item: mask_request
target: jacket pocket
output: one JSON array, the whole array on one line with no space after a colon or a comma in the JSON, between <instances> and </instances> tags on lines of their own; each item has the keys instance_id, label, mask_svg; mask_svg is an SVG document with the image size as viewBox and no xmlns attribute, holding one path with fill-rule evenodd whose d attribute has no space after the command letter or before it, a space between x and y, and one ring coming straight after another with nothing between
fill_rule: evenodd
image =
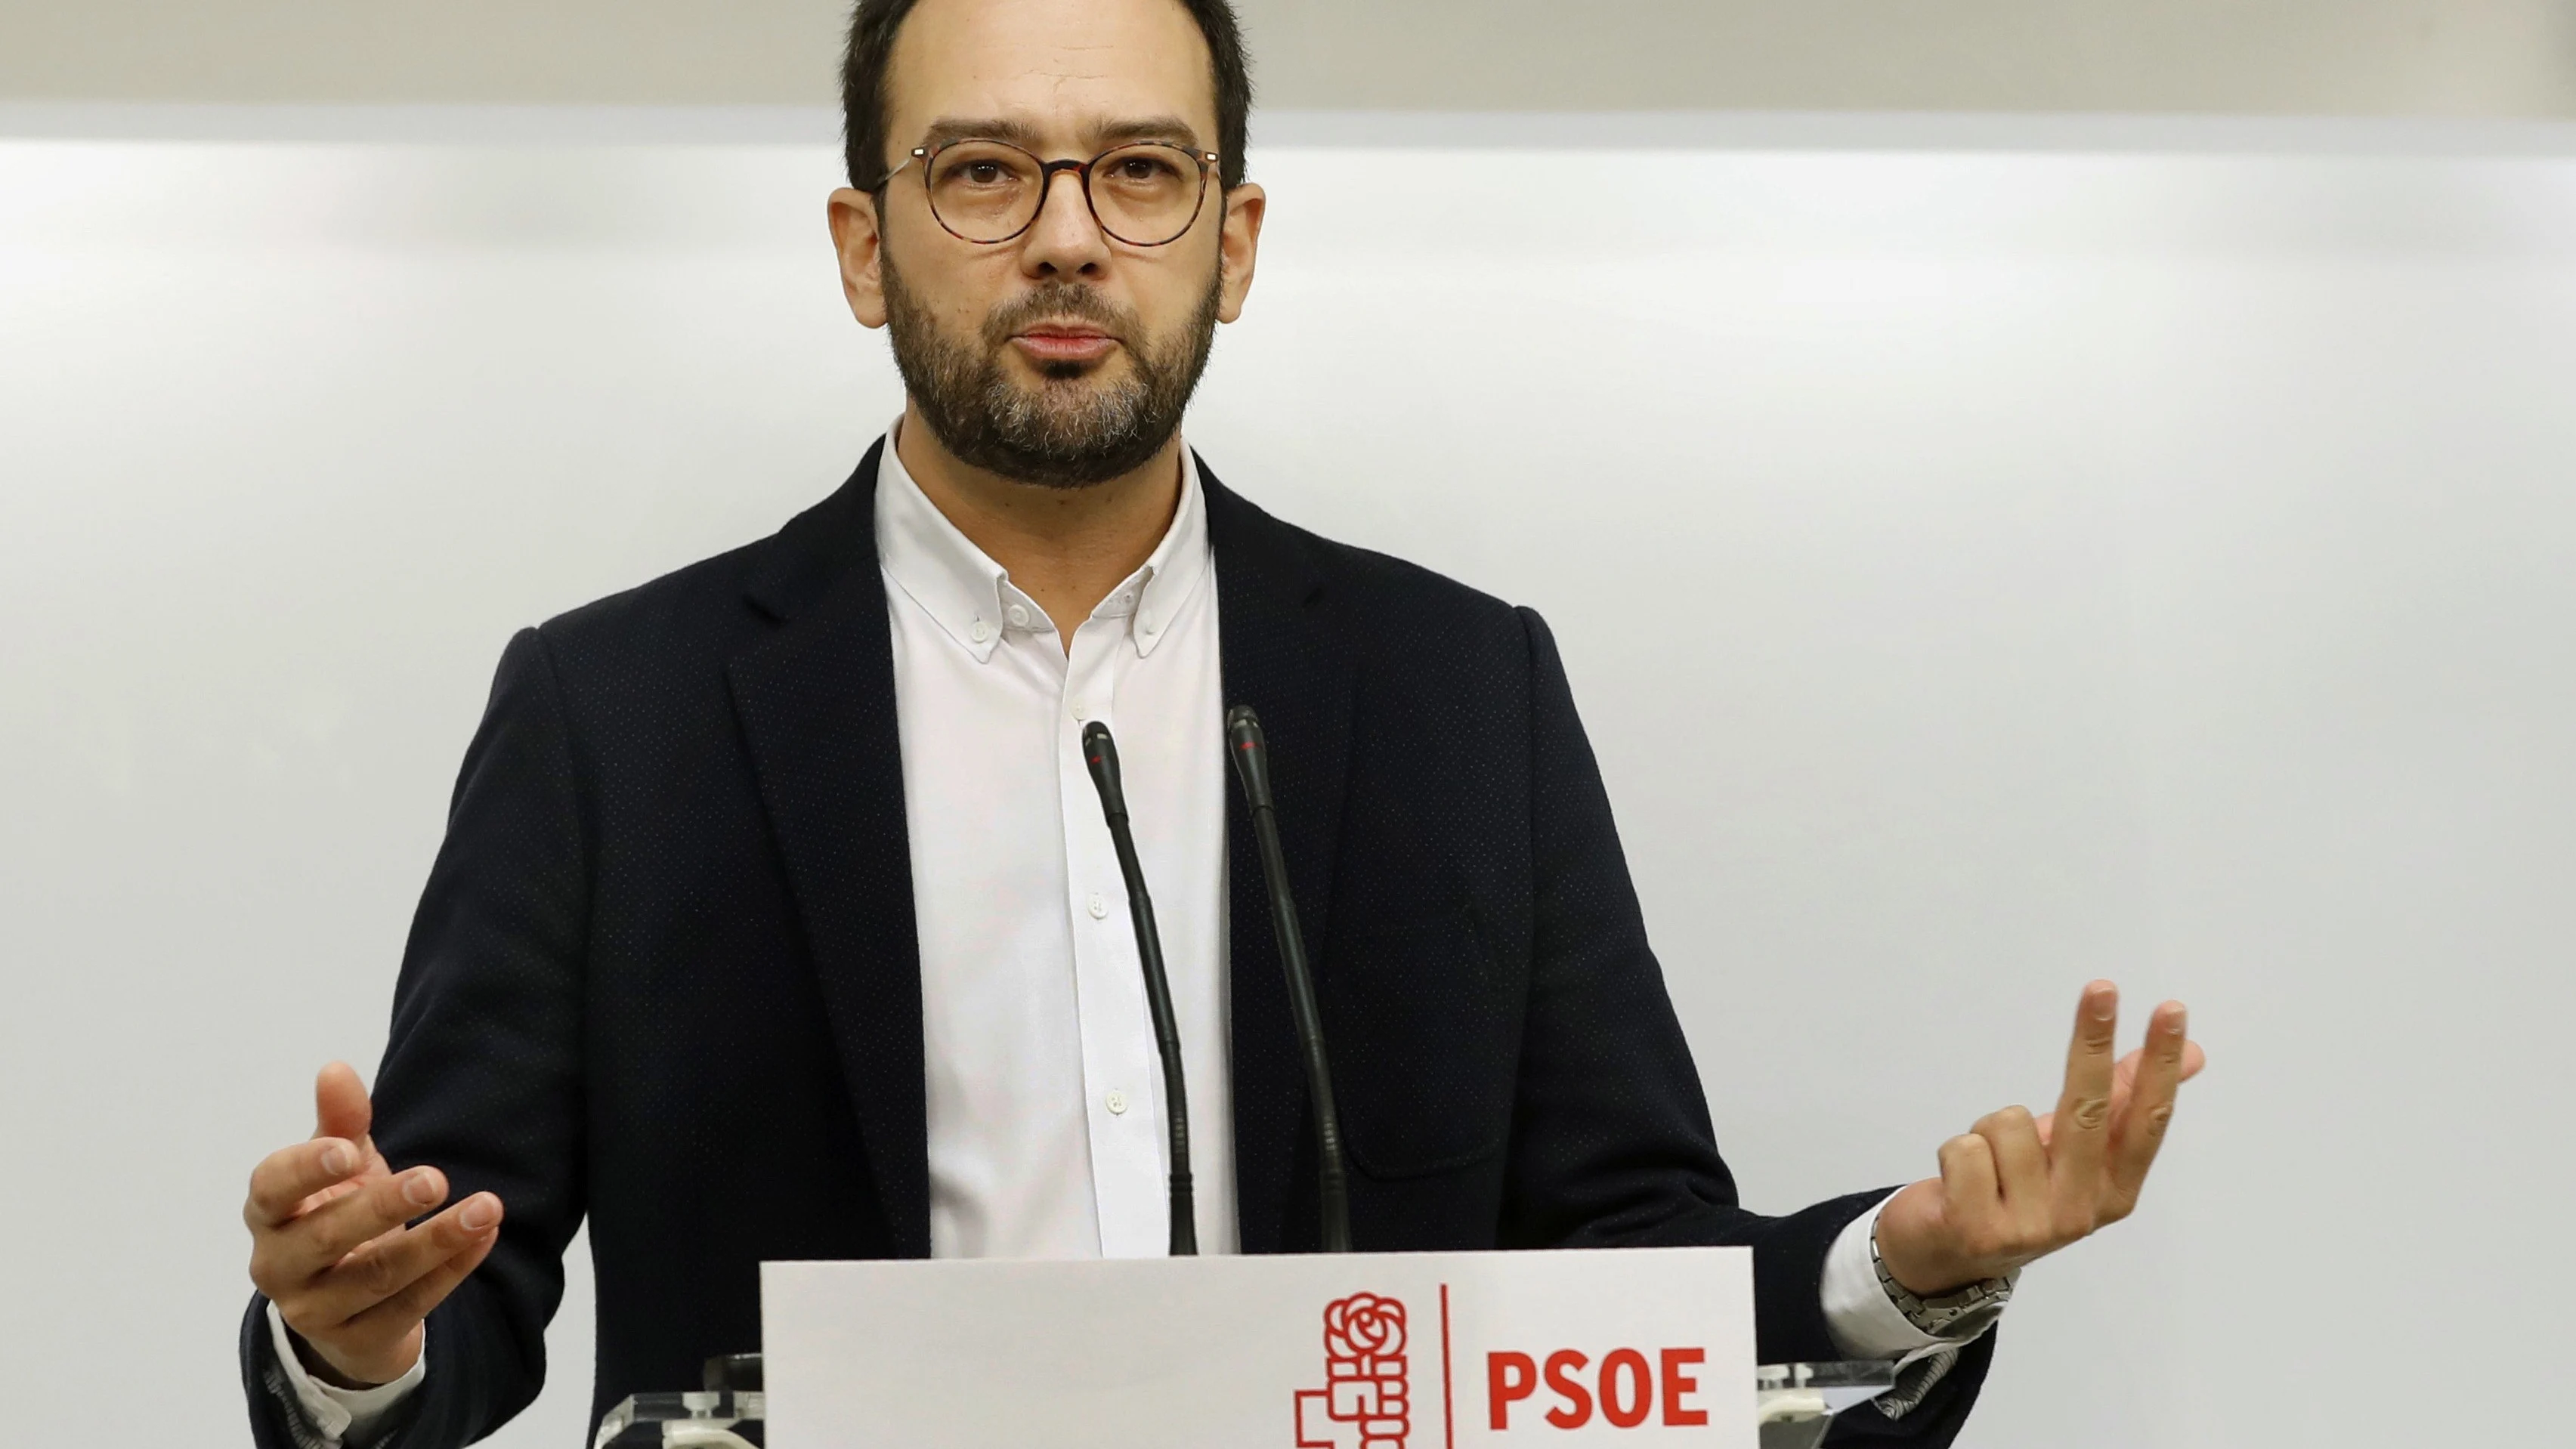
<instances>
[{"instance_id":1,"label":"jacket pocket","mask_svg":"<svg viewBox=\"0 0 2576 1449\"><path fill-rule=\"evenodd\" d=\"M1357 1168L1380 1180L1444 1172L1489 1157L1502 1148L1508 1134L1514 1095L1520 1004L1479 933L1475 914L1464 905L1440 915L1391 928L1362 930L1337 941L1320 974L1319 990L1337 1102L1349 1155Z\"/></svg>"}]
</instances>

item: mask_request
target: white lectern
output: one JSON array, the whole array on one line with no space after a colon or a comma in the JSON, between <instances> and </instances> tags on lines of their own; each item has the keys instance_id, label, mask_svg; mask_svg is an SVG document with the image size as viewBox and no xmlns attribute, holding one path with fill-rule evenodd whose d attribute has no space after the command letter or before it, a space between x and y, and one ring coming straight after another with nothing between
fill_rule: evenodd
<instances>
[{"instance_id":1,"label":"white lectern","mask_svg":"<svg viewBox=\"0 0 2576 1449\"><path fill-rule=\"evenodd\" d=\"M1143 1449L1266 1446L1287 1449L1487 1449L1593 1441L1644 1449L1685 1443L1710 1449L1806 1449L1836 1414L1887 1387L1889 1364L1780 1366L1756 1372L1748 1253L1740 1248L1608 1251L1263 1256L1078 1262L953 1261L778 1263L763 1265L763 1358L712 1362L705 1390L630 1398L602 1423L597 1447L766 1444L769 1449Z\"/></svg>"}]
</instances>

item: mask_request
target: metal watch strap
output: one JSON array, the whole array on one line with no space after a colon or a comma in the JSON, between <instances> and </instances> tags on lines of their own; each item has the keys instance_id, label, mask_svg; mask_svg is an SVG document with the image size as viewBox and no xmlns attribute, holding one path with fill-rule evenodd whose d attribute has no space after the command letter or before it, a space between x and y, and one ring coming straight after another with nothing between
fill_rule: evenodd
<instances>
[{"instance_id":1,"label":"metal watch strap","mask_svg":"<svg viewBox=\"0 0 2576 1449\"><path fill-rule=\"evenodd\" d=\"M1882 1287L1908 1322L1925 1334L1937 1338L1970 1336L1999 1314L2012 1295L2019 1272L1981 1280L1956 1291L1928 1299L1918 1297L1899 1283L1885 1265L1873 1232L1870 1244L1873 1268ZM1964 1324L1971 1331L1959 1333Z\"/></svg>"}]
</instances>

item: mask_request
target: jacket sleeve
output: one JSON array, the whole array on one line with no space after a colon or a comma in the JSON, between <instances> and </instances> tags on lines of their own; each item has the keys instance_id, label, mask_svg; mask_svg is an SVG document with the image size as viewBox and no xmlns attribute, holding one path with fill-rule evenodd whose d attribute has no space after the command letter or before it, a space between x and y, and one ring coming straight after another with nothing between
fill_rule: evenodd
<instances>
[{"instance_id":1,"label":"jacket sleeve","mask_svg":"<svg viewBox=\"0 0 2576 1449\"><path fill-rule=\"evenodd\" d=\"M1505 1242L1561 1246L1740 1245L1753 1249L1758 1354L1764 1362L1838 1359L1820 1296L1825 1260L1838 1233L1892 1190L1884 1187L1827 1201L1781 1218L1742 1208L1732 1175L1718 1152L1701 1085L1646 934L1608 801L1551 633L1536 613L1523 609L1531 670L1530 775L1533 902L1531 965L1505 1194ZM1925 1404L1895 1422L1880 1417L1872 1430L1910 1443L1947 1444L1972 1401L1990 1352L1991 1334L1962 1358Z\"/></svg>"},{"instance_id":2,"label":"jacket sleeve","mask_svg":"<svg viewBox=\"0 0 2576 1449\"><path fill-rule=\"evenodd\" d=\"M404 1449L451 1449L487 1435L535 1398L544 1378L543 1332L562 1296L562 1253L581 1220L584 1103L581 1046L591 837L562 695L543 636L531 629L515 637L503 655L483 720L466 754L443 841L413 923L397 985L389 1042L373 1087L375 1141L395 1169L436 1164L451 1180L451 1202L488 1189L504 1202L504 1222L492 1254L431 1315L425 1380L398 1410L382 1443ZM263 1449L289 1449L295 1441L281 1403L265 1388L274 1348L246 1323L240 1350L255 1439Z\"/></svg>"}]
</instances>

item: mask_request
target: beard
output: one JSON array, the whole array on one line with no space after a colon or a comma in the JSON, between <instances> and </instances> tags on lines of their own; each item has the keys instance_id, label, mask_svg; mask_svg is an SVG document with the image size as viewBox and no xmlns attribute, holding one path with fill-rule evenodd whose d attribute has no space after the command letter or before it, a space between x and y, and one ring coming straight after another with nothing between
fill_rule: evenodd
<instances>
[{"instance_id":1,"label":"beard","mask_svg":"<svg viewBox=\"0 0 2576 1449\"><path fill-rule=\"evenodd\" d=\"M1140 468L1171 440L1211 353L1222 278L1214 271L1194 316L1171 336L1149 340L1133 312L1113 305L1088 284L1057 282L994 308L973 339L950 335L903 282L890 256L881 255L880 268L892 350L912 401L935 436L959 460L1016 482L1068 490L1100 484ZM1072 318L1096 327L1117 340L1130 365L1115 381L1096 380L1109 362L1041 362L1037 386L1024 388L1007 373L1003 353L1013 335L1035 321Z\"/></svg>"}]
</instances>

